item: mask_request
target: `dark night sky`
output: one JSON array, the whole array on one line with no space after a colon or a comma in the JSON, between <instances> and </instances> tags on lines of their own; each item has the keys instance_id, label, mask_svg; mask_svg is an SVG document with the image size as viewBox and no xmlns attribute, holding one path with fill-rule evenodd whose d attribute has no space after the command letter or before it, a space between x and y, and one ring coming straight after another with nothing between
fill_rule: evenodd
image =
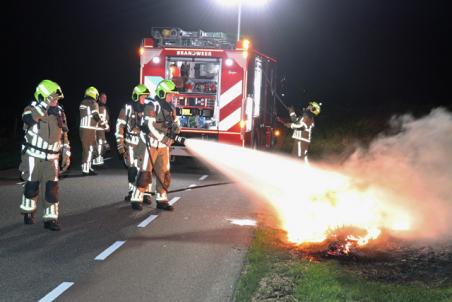
<instances>
[{"instance_id":1,"label":"dark night sky","mask_svg":"<svg viewBox=\"0 0 452 302\"><path fill-rule=\"evenodd\" d=\"M331 115L343 116L347 112L379 113L390 110L403 112L421 108L425 110L451 102L450 67L450 53L445 44L451 37L450 11L441 1L393 0L271 0L266 8L243 7L242 33L250 38L259 50L279 59L279 72L288 78L288 102L301 104L314 97L324 102L324 111ZM78 119L78 106L86 87L92 85L108 93L114 117L120 105L130 98L131 90L139 79L139 61L137 50L143 37L148 37L152 26L176 26L188 30L222 31L236 34L237 8L221 6L213 0L167 1L140 0L52 1L14 1L13 7L5 7L8 17L2 20L4 57L8 94L3 100L11 108L3 111L1 119L4 124L11 125L28 102L40 80L48 78L60 83L65 95L64 106L71 119Z\"/></svg>"}]
</instances>

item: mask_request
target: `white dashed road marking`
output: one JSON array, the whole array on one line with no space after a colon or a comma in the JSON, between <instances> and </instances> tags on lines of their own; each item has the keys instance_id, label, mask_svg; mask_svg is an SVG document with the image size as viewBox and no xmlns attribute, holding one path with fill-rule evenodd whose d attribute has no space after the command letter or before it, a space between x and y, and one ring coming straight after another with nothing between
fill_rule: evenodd
<instances>
[{"instance_id":1,"label":"white dashed road marking","mask_svg":"<svg viewBox=\"0 0 452 302\"><path fill-rule=\"evenodd\" d=\"M151 215L143 221L138 225L138 227L143 228L145 227L159 216L157 215Z\"/></svg>"},{"instance_id":2,"label":"white dashed road marking","mask_svg":"<svg viewBox=\"0 0 452 302\"><path fill-rule=\"evenodd\" d=\"M74 282L62 282L59 286L54 289L44 297L43 298L38 301L40 302L49 302L53 301L74 284Z\"/></svg>"},{"instance_id":3,"label":"white dashed road marking","mask_svg":"<svg viewBox=\"0 0 452 302\"><path fill-rule=\"evenodd\" d=\"M180 198L181 197L175 197L169 201L169 204L172 205L176 203Z\"/></svg>"},{"instance_id":4,"label":"white dashed road marking","mask_svg":"<svg viewBox=\"0 0 452 302\"><path fill-rule=\"evenodd\" d=\"M95 260L104 260L115 251L125 243L125 241L117 241L114 243L100 254L97 256L96 256Z\"/></svg>"},{"instance_id":5,"label":"white dashed road marking","mask_svg":"<svg viewBox=\"0 0 452 302\"><path fill-rule=\"evenodd\" d=\"M190 186L189 184L187 191L191 191L191 189L189 189L197 186L196 184L191 184Z\"/></svg>"},{"instance_id":6,"label":"white dashed road marking","mask_svg":"<svg viewBox=\"0 0 452 302\"><path fill-rule=\"evenodd\" d=\"M74 285L74 282L62 282L62 283L46 295L46 296L39 300L39 302L52 302L73 285ZM96 255L95 260L104 260L122 246L126 241L117 241L114 243L97 256ZM151 215L141 222L137 227L143 228L148 225L158 217L158 215ZM254 224L250 223L251 220L228 219L231 223L235 224L244 225L256 225L254 220ZM181 197L173 197L169 202L170 205L174 205ZM204 175L199 178L200 181L207 179L208 175ZM196 187L196 184L191 184L188 188ZM18 185L24 184L26 182L19 182ZM112 158L107 158L103 160L111 159Z\"/></svg>"}]
</instances>

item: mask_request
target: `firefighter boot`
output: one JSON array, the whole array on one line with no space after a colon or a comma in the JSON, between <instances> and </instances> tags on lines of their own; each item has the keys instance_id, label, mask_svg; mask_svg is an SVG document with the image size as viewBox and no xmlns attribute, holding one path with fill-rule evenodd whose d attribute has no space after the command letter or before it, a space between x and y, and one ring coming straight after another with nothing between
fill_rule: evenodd
<instances>
[{"instance_id":1,"label":"firefighter boot","mask_svg":"<svg viewBox=\"0 0 452 302\"><path fill-rule=\"evenodd\" d=\"M157 203L157 209L160 209L168 211L173 211L174 209L174 207L167 202L169 201L159 201L155 202Z\"/></svg>"},{"instance_id":2,"label":"firefighter boot","mask_svg":"<svg viewBox=\"0 0 452 302\"><path fill-rule=\"evenodd\" d=\"M24 215L24 224L29 225L33 224L35 223L34 218L34 213L26 213L22 214Z\"/></svg>"},{"instance_id":3,"label":"firefighter boot","mask_svg":"<svg viewBox=\"0 0 452 302\"><path fill-rule=\"evenodd\" d=\"M132 192L133 191L129 191L128 193L129 194L124 197L124 201L129 202L131 200Z\"/></svg>"},{"instance_id":4,"label":"firefighter boot","mask_svg":"<svg viewBox=\"0 0 452 302\"><path fill-rule=\"evenodd\" d=\"M146 193L143 197L143 203L148 204L146 205L151 205L152 203L152 199L150 193Z\"/></svg>"},{"instance_id":5,"label":"firefighter boot","mask_svg":"<svg viewBox=\"0 0 452 302\"><path fill-rule=\"evenodd\" d=\"M57 220L49 220L44 222L44 228L54 231L60 231L61 229L61 228Z\"/></svg>"},{"instance_id":6,"label":"firefighter boot","mask_svg":"<svg viewBox=\"0 0 452 302\"><path fill-rule=\"evenodd\" d=\"M131 202L131 206L133 210L135 210L139 211L143 210L143 207L141 202Z\"/></svg>"}]
</instances>

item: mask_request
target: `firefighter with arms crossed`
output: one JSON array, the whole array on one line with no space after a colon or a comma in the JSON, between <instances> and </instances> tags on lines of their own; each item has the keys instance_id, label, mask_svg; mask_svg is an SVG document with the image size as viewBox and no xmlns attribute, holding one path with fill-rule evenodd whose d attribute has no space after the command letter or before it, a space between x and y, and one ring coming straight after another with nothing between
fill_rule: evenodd
<instances>
[{"instance_id":1,"label":"firefighter with arms crossed","mask_svg":"<svg viewBox=\"0 0 452 302\"><path fill-rule=\"evenodd\" d=\"M108 143L106 139L106 133L110 131L109 120L110 120L108 110L106 106L107 101L107 97L106 93L102 92L98 98L99 116L102 121L104 121L104 127L98 126L96 131L97 153L97 157L93 160L92 164L95 165L100 166L104 164L104 159L103 157L107 149Z\"/></svg>"},{"instance_id":2,"label":"firefighter with arms crossed","mask_svg":"<svg viewBox=\"0 0 452 302\"><path fill-rule=\"evenodd\" d=\"M80 105L80 127L79 132L82 145L82 163L81 167L83 176L92 175L97 175L91 167L93 158L97 157L97 152L96 131L99 127L104 129L106 126L105 121L102 120L99 114L99 107L97 101L99 94L98 90L92 86L86 89L84 97Z\"/></svg>"},{"instance_id":3,"label":"firefighter with arms crossed","mask_svg":"<svg viewBox=\"0 0 452 302\"><path fill-rule=\"evenodd\" d=\"M303 113L302 116L298 116L295 112L293 107L289 107L289 113L292 123L286 123L285 126L294 130L292 137L294 140L292 151L292 155L300 159L304 160L306 164L309 164L308 157L308 151L311 140L311 132L314 125L314 116L316 116L320 113L320 109L321 103L313 101L308 104L308 106L303 109Z\"/></svg>"},{"instance_id":4,"label":"firefighter with arms crossed","mask_svg":"<svg viewBox=\"0 0 452 302\"><path fill-rule=\"evenodd\" d=\"M163 80L157 86L155 99L150 101L145 107L144 114L144 125L143 130L140 135L141 142L145 143L146 150L142 154L139 161L140 172L137 181L136 191L143 192L151 180L151 172L153 169L156 179L156 200L157 208L170 211L173 210L173 206L169 204L167 192L171 182L169 148L175 141L183 143L185 139L177 135L180 131L180 124L176 114L175 108L171 103L173 95L177 93L175 84L170 80ZM133 200L139 210L141 206L139 194L137 194L137 198Z\"/></svg>"},{"instance_id":5,"label":"firefighter with arms crossed","mask_svg":"<svg viewBox=\"0 0 452 302\"><path fill-rule=\"evenodd\" d=\"M67 134L68 130L65 114L62 108L57 102L64 97L62 91L58 84L50 80L43 80L37 87L34 95L35 101L25 108L22 117L24 124L25 138L22 147L22 160L20 168L25 184L20 207L21 212L24 216L24 224L34 224L34 218L41 189L45 189L43 205L44 209L43 219L45 228L54 231L60 231L59 219L59 171L60 167L59 163L60 153L62 153L62 169L66 170L70 164L70 148Z\"/></svg>"},{"instance_id":6,"label":"firefighter with arms crossed","mask_svg":"<svg viewBox=\"0 0 452 302\"><path fill-rule=\"evenodd\" d=\"M150 93L149 89L143 85L136 85L132 92L132 100L126 103L121 110L117 119L115 136L116 138L118 151L128 170L128 181L129 185L128 190L128 194L125 198L125 200L130 201L135 188L138 170L137 169L137 147L140 142L140 138L139 138L143 122L145 102ZM150 203L150 184L146 190L148 192L142 201Z\"/></svg>"}]
</instances>

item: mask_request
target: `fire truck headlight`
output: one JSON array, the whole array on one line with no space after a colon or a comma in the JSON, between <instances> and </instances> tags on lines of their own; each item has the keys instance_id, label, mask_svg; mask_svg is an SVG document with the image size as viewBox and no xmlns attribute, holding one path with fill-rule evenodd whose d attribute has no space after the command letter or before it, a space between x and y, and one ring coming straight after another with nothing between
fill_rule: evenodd
<instances>
[{"instance_id":1,"label":"fire truck headlight","mask_svg":"<svg viewBox=\"0 0 452 302\"><path fill-rule=\"evenodd\" d=\"M154 64L159 64L160 62L160 57L154 57L153 56L152 61Z\"/></svg>"},{"instance_id":2,"label":"fire truck headlight","mask_svg":"<svg viewBox=\"0 0 452 302\"><path fill-rule=\"evenodd\" d=\"M233 65L233 60L231 58L227 58L225 61L225 65L229 67Z\"/></svg>"},{"instance_id":3,"label":"fire truck headlight","mask_svg":"<svg viewBox=\"0 0 452 302\"><path fill-rule=\"evenodd\" d=\"M245 127L246 123L246 121L245 120L241 120L240 123L240 128L244 129L243 128Z\"/></svg>"},{"instance_id":4,"label":"fire truck headlight","mask_svg":"<svg viewBox=\"0 0 452 302\"><path fill-rule=\"evenodd\" d=\"M142 47L141 46L139 50L139 54L141 57L144 53L144 48Z\"/></svg>"}]
</instances>

